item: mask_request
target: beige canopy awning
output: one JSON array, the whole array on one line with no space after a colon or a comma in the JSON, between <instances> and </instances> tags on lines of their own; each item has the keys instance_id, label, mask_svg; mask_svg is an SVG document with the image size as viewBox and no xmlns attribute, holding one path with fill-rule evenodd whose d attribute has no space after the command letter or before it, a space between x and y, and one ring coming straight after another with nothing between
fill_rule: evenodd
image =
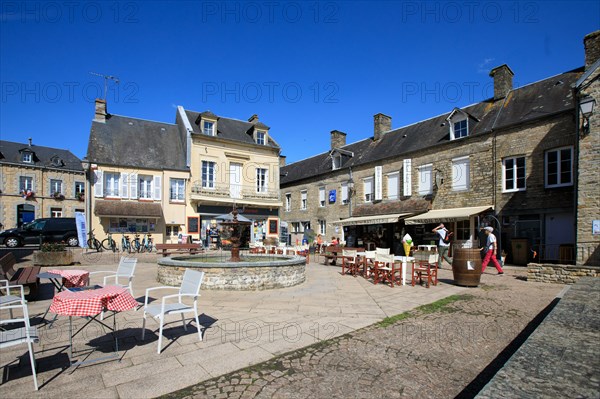
<instances>
[{"instance_id":1,"label":"beige canopy awning","mask_svg":"<svg viewBox=\"0 0 600 399\"><path fill-rule=\"evenodd\" d=\"M147 218L162 218L162 209L160 203L128 202L130 201L118 201L96 200L94 204L94 214L103 217L121 217L138 218L142 217Z\"/></svg>"},{"instance_id":2,"label":"beige canopy awning","mask_svg":"<svg viewBox=\"0 0 600 399\"><path fill-rule=\"evenodd\" d=\"M377 215L356 217L352 217L345 219L337 221L332 222L332 224L345 226L362 225L382 224L389 223L394 223L398 222L400 218L413 214L411 213L400 213L398 214L393 214Z\"/></svg>"},{"instance_id":3,"label":"beige canopy awning","mask_svg":"<svg viewBox=\"0 0 600 399\"><path fill-rule=\"evenodd\" d=\"M454 222L468 219L472 216L493 208L490 204L489 206L469 207L432 210L422 214L411 217L405 219L405 223L408 225L433 223Z\"/></svg>"}]
</instances>

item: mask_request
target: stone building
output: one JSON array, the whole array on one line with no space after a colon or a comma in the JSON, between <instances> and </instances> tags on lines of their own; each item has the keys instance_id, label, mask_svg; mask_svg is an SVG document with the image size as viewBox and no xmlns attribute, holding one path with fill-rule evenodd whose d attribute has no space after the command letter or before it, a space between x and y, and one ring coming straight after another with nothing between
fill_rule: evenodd
<instances>
[{"instance_id":1,"label":"stone building","mask_svg":"<svg viewBox=\"0 0 600 399\"><path fill-rule=\"evenodd\" d=\"M279 198L279 147L270 135L268 126L261 123L255 114L248 122L218 116L208 112L197 113L178 106L174 124L108 114L104 100L97 100L95 117L92 123L86 161L89 165L92 190L89 222L98 238L104 237L108 232L122 234L137 232L141 234L151 233L157 243L178 241L188 237L210 244L206 233L217 226L216 216L230 213L235 203L242 215L251 220L253 224L245 237L247 241L263 240L263 236L278 236L279 230L278 210L281 205Z\"/></svg>"},{"instance_id":2,"label":"stone building","mask_svg":"<svg viewBox=\"0 0 600 399\"><path fill-rule=\"evenodd\" d=\"M305 229L310 228L322 234L327 242L332 236L341 237L350 245L391 247L394 252L401 253L400 240L408 231L418 245L436 244L436 237L430 230L442 221L454 232L457 245L476 246L478 226L482 223L493 225L510 262L523 264L532 259L565 262L582 261L582 249L574 250L576 239L576 192L576 164L578 145L575 120L577 115L572 88L585 73L584 67L517 88L512 87L513 71L505 64L490 71L494 84L494 97L464 108L449 109L447 113L397 129L392 129L391 118L383 114L375 114L373 136L347 145L344 132L332 131L330 151L281 167L281 194L284 201L281 218L289 224L294 238L301 237ZM598 162L590 163L590 179L598 174ZM595 147L588 150L588 159L598 155ZM589 142L593 142L593 121L589 120L590 128Z\"/></svg>"},{"instance_id":3,"label":"stone building","mask_svg":"<svg viewBox=\"0 0 600 399\"><path fill-rule=\"evenodd\" d=\"M18 227L36 218L49 217L74 217L76 212L85 210L85 178L80 159L67 150L35 145L30 138L28 144L5 141L0 141L0 222L4 229Z\"/></svg>"}]
</instances>

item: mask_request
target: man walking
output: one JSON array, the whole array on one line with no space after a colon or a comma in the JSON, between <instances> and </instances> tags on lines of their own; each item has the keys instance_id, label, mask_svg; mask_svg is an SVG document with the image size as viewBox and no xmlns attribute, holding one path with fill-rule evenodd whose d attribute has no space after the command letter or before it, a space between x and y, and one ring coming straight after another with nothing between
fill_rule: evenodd
<instances>
[{"instance_id":1,"label":"man walking","mask_svg":"<svg viewBox=\"0 0 600 399\"><path fill-rule=\"evenodd\" d=\"M445 227L443 223L438 226L431 231L438 234L439 238L438 247L437 245L438 251L438 269L442 269L442 262L443 262L442 258L446 260L452 266L452 259L448 257L448 250L451 242L446 242L444 241L449 233L449 232Z\"/></svg>"},{"instance_id":2,"label":"man walking","mask_svg":"<svg viewBox=\"0 0 600 399\"><path fill-rule=\"evenodd\" d=\"M493 230L492 226L488 226L484 228L487 238L486 247L480 249L482 252L484 248L488 248L484 258L482 262L482 273L484 272L487 266L490 261L493 263L497 270L499 275L503 275L504 273L502 268L497 259L497 240L494 234L492 234Z\"/></svg>"}]
</instances>

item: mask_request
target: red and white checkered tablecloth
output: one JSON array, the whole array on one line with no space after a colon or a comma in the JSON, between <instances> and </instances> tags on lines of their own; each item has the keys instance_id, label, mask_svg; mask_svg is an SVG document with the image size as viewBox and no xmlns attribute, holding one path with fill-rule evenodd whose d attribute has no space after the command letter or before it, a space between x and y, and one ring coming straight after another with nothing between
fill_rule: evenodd
<instances>
[{"instance_id":1,"label":"red and white checkered tablecloth","mask_svg":"<svg viewBox=\"0 0 600 399\"><path fill-rule=\"evenodd\" d=\"M53 269L51 270L47 270L48 273L57 274L61 275L63 278L63 283L66 288L77 287L81 287L85 286L89 284L89 271L81 270L67 270Z\"/></svg>"},{"instance_id":2,"label":"red and white checkered tablecloth","mask_svg":"<svg viewBox=\"0 0 600 399\"><path fill-rule=\"evenodd\" d=\"M127 288L116 286L106 286L101 288L74 292L66 290L56 294L50 307L49 311L60 315L73 316L93 316L98 314L105 310L109 310L119 312L133 309L137 307L138 303L129 292Z\"/></svg>"}]
</instances>

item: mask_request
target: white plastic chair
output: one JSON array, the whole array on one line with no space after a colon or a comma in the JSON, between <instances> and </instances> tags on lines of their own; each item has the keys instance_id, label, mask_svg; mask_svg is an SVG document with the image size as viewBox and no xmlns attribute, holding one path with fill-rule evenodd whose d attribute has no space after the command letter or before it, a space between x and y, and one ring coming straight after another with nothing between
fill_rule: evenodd
<instances>
[{"instance_id":1,"label":"white plastic chair","mask_svg":"<svg viewBox=\"0 0 600 399\"><path fill-rule=\"evenodd\" d=\"M114 278L114 285L116 285L128 288L129 292L133 296L132 286L132 282L134 275L135 268L137 263L137 258L121 257L120 262L116 271L100 271L90 272L90 276L95 274L104 273L112 273L104 277L103 281L103 285L107 285L109 279ZM119 277L127 279L127 284L119 284Z\"/></svg>"},{"instance_id":2,"label":"white plastic chair","mask_svg":"<svg viewBox=\"0 0 600 399\"><path fill-rule=\"evenodd\" d=\"M159 321L159 336L157 353L160 354L162 349L162 342L164 319L166 315L175 314L180 314L183 324L184 330L187 331L187 327L184 316L185 313L193 312L194 314L198 332L199 340L202 341L202 335L197 308L197 300L202 282L204 277L204 272L194 270L190 269L186 269L180 287L175 287L167 286L148 288L145 294L142 334L142 340L144 340L145 334L146 315L148 314ZM161 303L148 305L148 296L150 292L159 289L178 289L179 293L162 297ZM193 306L183 303L182 298L187 297L193 298ZM178 298L177 302L167 303L167 299Z\"/></svg>"},{"instance_id":3,"label":"white plastic chair","mask_svg":"<svg viewBox=\"0 0 600 399\"><path fill-rule=\"evenodd\" d=\"M0 308L7 305L21 301L21 296L13 295L12 296L10 292L12 287L14 291L19 287L23 287L19 285L15 286L11 286L8 280L0 280ZM10 316L13 319L13 313L12 308L9 308Z\"/></svg>"},{"instance_id":4,"label":"white plastic chair","mask_svg":"<svg viewBox=\"0 0 600 399\"><path fill-rule=\"evenodd\" d=\"M25 326L9 330L0 330L0 349L21 344L27 344L34 382L35 390L38 390L38 384L37 379L35 358L32 344L40 342L36 327L31 327L28 312L27 303L25 299L24 289L22 285L6 285L0 288L8 291L7 295L2 297L5 299L0 305L0 310L9 310L11 315L9 319L4 319L0 320L0 324L19 323L23 322ZM13 310L22 310L22 317L17 317L13 316ZM19 296L9 294L11 289L21 291ZM16 298L9 301L5 300L11 297Z\"/></svg>"}]
</instances>

